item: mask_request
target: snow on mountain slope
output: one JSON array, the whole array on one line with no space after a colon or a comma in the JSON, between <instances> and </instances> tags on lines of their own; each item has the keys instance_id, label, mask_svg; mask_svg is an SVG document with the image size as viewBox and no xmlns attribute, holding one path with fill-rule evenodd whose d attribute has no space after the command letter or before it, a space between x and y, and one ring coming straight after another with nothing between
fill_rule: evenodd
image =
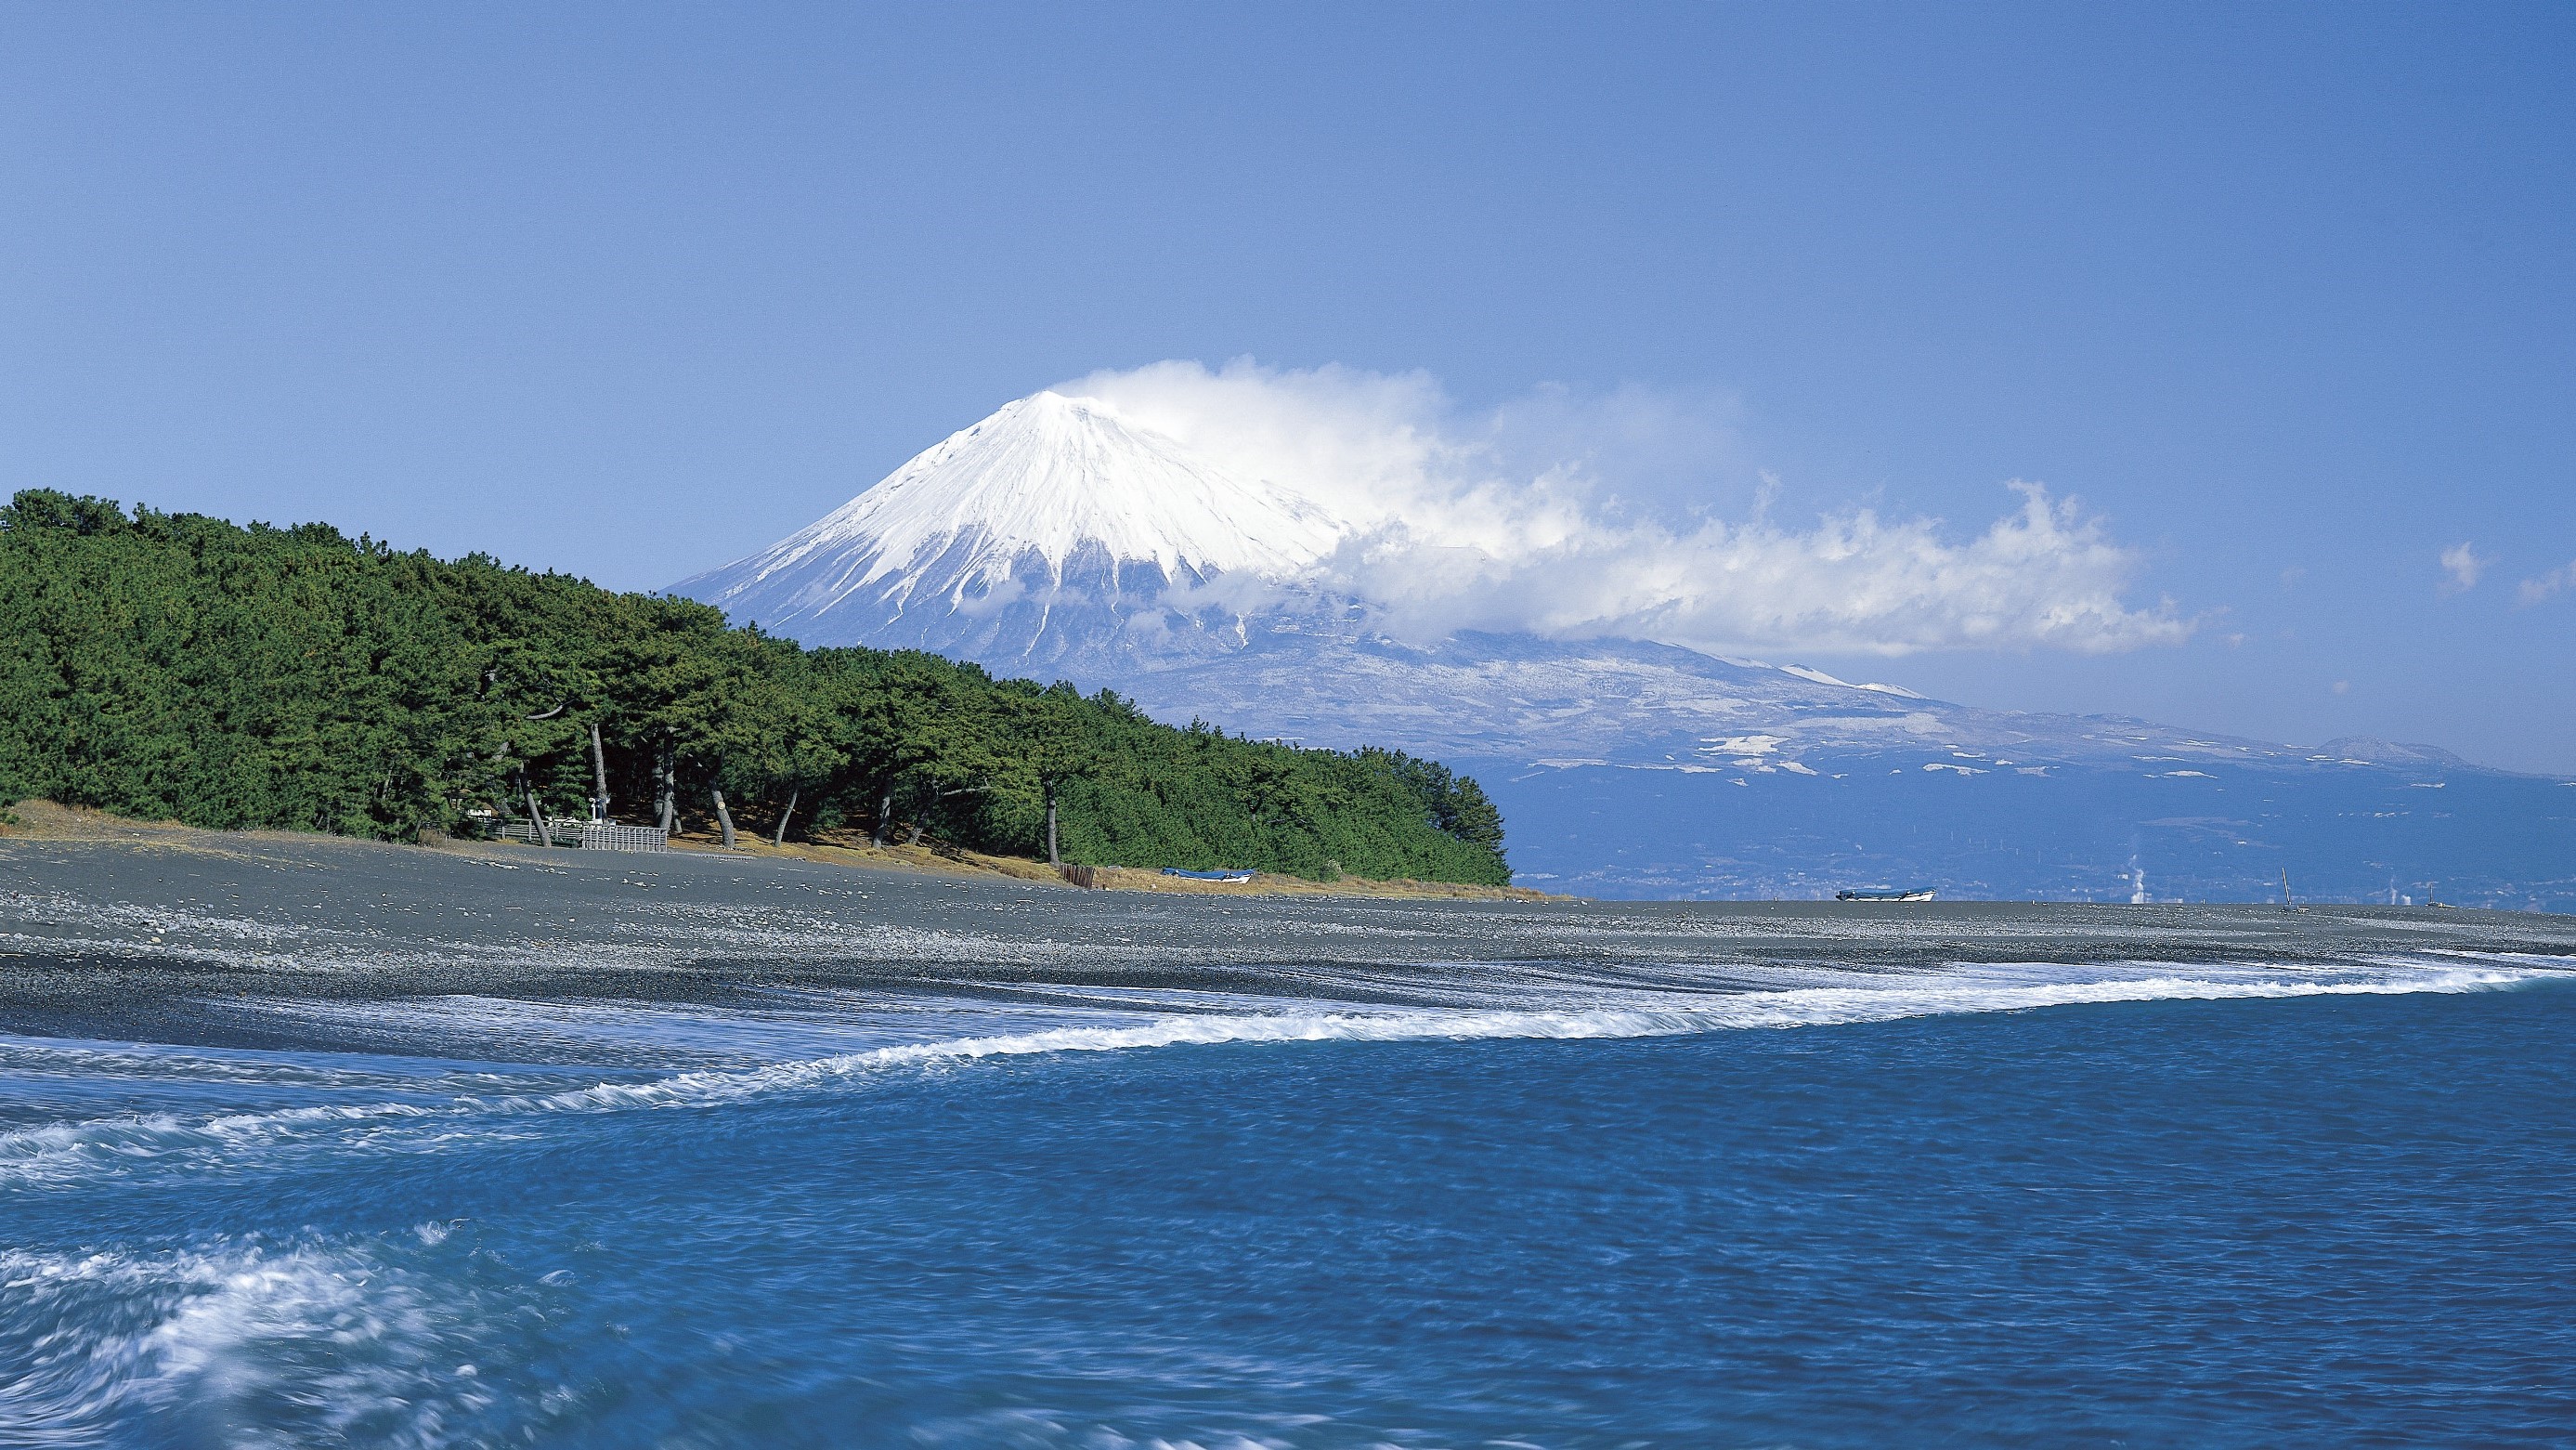
<instances>
[{"instance_id":1,"label":"snow on mountain slope","mask_svg":"<svg viewBox=\"0 0 2576 1450\"><path fill-rule=\"evenodd\" d=\"M1105 678L1162 719L1208 718L1238 731L1334 748L1370 743L1427 753L1477 778L1504 813L1517 880L1600 897L1819 897L1847 887L1935 887L1947 897L2079 900L2272 900L2286 871L2302 898L2399 903L2424 900L2549 910L2576 909L2576 789L2554 781L2479 769L2435 748L2350 739L2310 750L2118 718L1989 710L1840 681L1812 668L1723 660L1660 644L1469 635L1416 645L1351 630L1315 634L1255 620L1243 648Z\"/></svg>"},{"instance_id":2,"label":"snow on mountain slope","mask_svg":"<svg viewBox=\"0 0 2576 1450\"><path fill-rule=\"evenodd\" d=\"M925 451L839 509L761 553L684 581L673 588L812 643L895 643L1043 663L1109 647L1120 634L1145 625L1158 636L1170 630L1157 596L1231 573L1271 580L1293 576L1334 548L1342 528L1308 500L1267 483L1240 478L1164 436L1131 424L1097 401L1043 392L1014 402Z\"/></svg>"},{"instance_id":3,"label":"snow on mountain slope","mask_svg":"<svg viewBox=\"0 0 2576 1450\"><path fill-rule=\"evenodd\" d=\"M1926 698L1888 686L1851 684L1805 667L1715 658L1673 646L1619 640L1549 641L1520 636L1467 634L1428 644L1406 643L1347 626L1321 631L1255 618L1242 647L1222 654L1180 659L1138 659L1089 683L1110 683L1156 714L1183 719L1194 713L1244 732L1337 748L1377 744L1437 755L1509 760L1550 767L1615 766L1694 772L1811 775L1854 753L1909 752L1973 773L2043 774L2071 767L2152 774L2219 764L2297 771L2317 764L2309 752L2257 741L2188 732L2135 719L1995 711Z\"/></svg>"}]
</instances>

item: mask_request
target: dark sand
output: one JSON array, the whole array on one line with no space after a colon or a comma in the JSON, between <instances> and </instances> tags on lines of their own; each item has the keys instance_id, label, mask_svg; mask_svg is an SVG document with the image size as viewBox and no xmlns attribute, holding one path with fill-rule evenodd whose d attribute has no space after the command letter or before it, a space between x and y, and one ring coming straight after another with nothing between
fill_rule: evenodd
<instances>
[{"instance_id":1,"label":"dark sand","mask_svg":"<svg viewBox=\"0 0 2576 1450\"><path fill-rule=\"evenodd\" d=\"M450 995L724 1002L774 987L1007 992L1041 984L1121 985L1431 1003L1503 964L1560 978L1706 990L1729 975L1803 965L1894 971L1957 962L2337 962L2451 951L2576 955L2576 918L2418 908L1935 904L1446 902L1152 895L701 853L628 855L496 846L416 848L317 837L177 832L120 842L0 839L0 1031L29 1035L282 1046L226 1001Z\"/></svg>"}]
</instances>

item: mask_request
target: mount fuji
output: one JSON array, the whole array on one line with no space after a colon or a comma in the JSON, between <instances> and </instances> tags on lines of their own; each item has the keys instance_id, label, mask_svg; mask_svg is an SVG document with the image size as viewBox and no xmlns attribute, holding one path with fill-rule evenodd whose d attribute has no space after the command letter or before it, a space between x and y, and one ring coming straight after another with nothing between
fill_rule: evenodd
<instances>
[{"instance_id":1,"label":"mount fuji","mask_svg":"<svg viewBox=\"0 0 2576 1450\"><path fill-rule=\"evenodd\" d=\"M1343 529L1310 502L1268 484L1237 478L1167 437L1133 426L1097 402L1041 391L943 440L840 508L760 554L673 586L741 618L810 643L916 648L957 655L1015 674L1067 668L1095 673L1121 664L1221 653L1242 641L1241 611L1223 607L1218 580L1271 581L1293 577L1332 551Z\"/></svg>"},{"instance_id":2,"label":"mount fuji","mask_svg":"<svg viewBox=\"0 0 2576 1450\"><path fill-rule=\"evenodd\" d=\"M2309 749L2181 730L2128 718L1993 711L1921 697L1903 688L1642 641L1467 633L1429 640L1398 637L1370 601L1330 588L1332 559L1361 542L1359 527L1282 486L1241 476L1092 400L1042 391L948 437L825 517L759 553L672 587L804 644L932 649L1014 674L1116 689L1159 717L1342 749L1368 742L1432 755L1477 775L1504 811L1519 880L1594 896L1817 896L1845 886L1932 886L1954 896L2100 900L2279 899L2284 872L2303 897L2576 907L2576 784L2477 768L2439 749L2354 739Z\"/></svg>"}]
</instances>

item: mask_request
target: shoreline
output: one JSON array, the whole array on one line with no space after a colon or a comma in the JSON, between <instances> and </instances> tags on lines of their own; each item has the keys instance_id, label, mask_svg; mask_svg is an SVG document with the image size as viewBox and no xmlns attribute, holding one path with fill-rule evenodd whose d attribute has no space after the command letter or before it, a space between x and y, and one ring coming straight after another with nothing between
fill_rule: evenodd
<instances>
[{"instance_id":1,"label":"shoreline","mask_svg":"<svg viewBox=\"0 0 2576 1450\"><path fill-rule=\"evenodd\" d=\"M1102 989L1189 1008L1212 997L1336 1002L1396 1011L1452 1005L1494 981L1547 980L1577 991L1607 984L1669 1000L1901 978L2133 975L2141 966L2188 979L2198 967L2370 972L2394 957L2470 975L2496 971L2576 975L2576 918L2463 911L1938 903L1892 915L1878 907L1831 902L1600 902L1097 890L976 870L846 866L788 855L692 849L640 855L480 844L439 849L281 832L220 833L92 821L83 837L0 836L0 1033L52 1038L274 1048L315 1045L275 1003L344 1003L359 1024L376 1003L489 1000L740 1005L783 1000L837 1001L861 1012L931 997L1002 1004L1095 1002ZM452 1055L474 1056L476 1035L461 1029ZM360 1051L378 1034L353 1024L346 1037Z\"/></svg>"}]
</instances>

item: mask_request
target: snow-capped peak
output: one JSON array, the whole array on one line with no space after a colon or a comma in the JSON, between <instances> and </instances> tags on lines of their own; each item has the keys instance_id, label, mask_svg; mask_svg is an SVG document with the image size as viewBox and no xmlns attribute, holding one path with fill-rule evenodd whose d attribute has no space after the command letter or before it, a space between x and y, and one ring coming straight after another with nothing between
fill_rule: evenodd
<instances>
[{"instance_id":1,"label":"snow-capped peak","mask_svg":"<svg viewBox=\"0 0 2576 1450\"><path fill-rule=\"evenodd\" d=\"M1241 478L1165 436L1128 422L1100 401L1046 391L1016 401L926 450L840 508L760 555L718 572L744 586L822 558L850 556L840 587L852 590L962 548L964 557L943 559L942 582L998 584L1032 553L1058 578L1068 558L1092 544L1118 562L1152 563L1172 578L1243 570L1271 578L1293 574L1332 550L1341 528L1309 501L1270 484Z\"/></svg>"}]
</instances>

